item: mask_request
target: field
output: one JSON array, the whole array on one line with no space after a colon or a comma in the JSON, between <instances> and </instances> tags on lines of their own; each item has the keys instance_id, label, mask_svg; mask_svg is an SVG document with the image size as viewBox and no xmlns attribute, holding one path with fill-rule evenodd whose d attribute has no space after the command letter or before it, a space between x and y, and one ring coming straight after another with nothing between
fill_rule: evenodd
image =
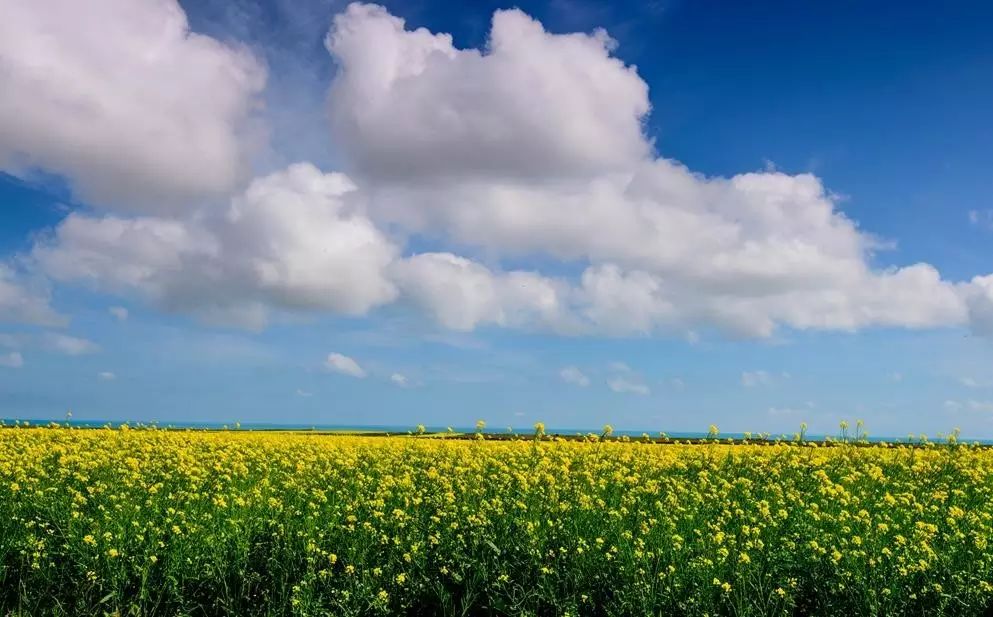
<instances>
[{"instance_id":1,"label":"field","mask_svg":"<svg viewBox=\"0 0 993 617\"><path fill-rule=\"evenodd\" d=\"M791 444L755 445L665 445L611 440L561 441L530 435L511 440L374 437L280 433L0 428L0 615L388 615L985 615L993 605L993 451L969 445L877 446Z\"/></svg>"}]
</instances>

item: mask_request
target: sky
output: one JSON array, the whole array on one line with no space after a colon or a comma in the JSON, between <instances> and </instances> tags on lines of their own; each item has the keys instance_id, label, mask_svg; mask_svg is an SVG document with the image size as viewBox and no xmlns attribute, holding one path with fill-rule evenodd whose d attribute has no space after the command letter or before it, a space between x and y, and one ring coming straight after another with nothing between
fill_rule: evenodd
<instances>
[{"instance_id":1,"label":"sky","mask_svg":"<svg viewBox=\"0 0 993 617\"><path fill-rule=\"evenodd\" d=\"M529 427L538 420L557 428L663 431L794 432L805 421L811 433L836 434L840 420L863 419L870 434L897 437L961 430L966 437L993 439L993 46L990 3L951 2L938 13L920 3L835 3L552 0L520 3L405 1L380 5L319 0L123 0L0 2L0 308L0 418L144 421L356 425Z\"/></svg>"}]
</instances>

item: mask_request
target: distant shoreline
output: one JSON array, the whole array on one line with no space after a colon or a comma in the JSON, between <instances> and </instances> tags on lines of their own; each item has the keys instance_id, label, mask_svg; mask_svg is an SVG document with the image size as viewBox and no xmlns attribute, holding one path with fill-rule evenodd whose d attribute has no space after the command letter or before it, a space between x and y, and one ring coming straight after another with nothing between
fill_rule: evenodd
<instances>
[{"instance_id":1,"label":"distant shoreline","mask_svg":"<svg viewBox=\"0 0 993 617\"><path fill-rule=\"evenodd\" d=\"M168 431L293 433L304 435L325 435L383 437L412 436L428 439L475 439L477 430L465 427L425 427L424 432L418 435L416 427L369 425L346 426L261 423L204 423L180 422L172 423L115 421L0 418L0 429L22 427L41 428L58 426L79 429L116 429L126 426L133 430L151 429ZM864 446L881 445L939 446L948 444L947 435L928 436L924 439L906 436L901 438L871 436L858 438L815 434L807 435L799 441L796 434L742 433L721 433L716 438L702 432L650 432L630 430L614 430L610 436L602 437L601 431L592 430L552 428L545 431L545 439L559 438L570 441L582 441L594 436L605 441L650 443L660 445L703 445L712 444L735 445L773 445L790 443L812 446L835 446L844 444ZM483 438L488 441L505 441L533 438L534 429L522 427L507 431L482 431ZM960 438L955 443L986 448L993 447L993 440Z\"/></svg>"}]
</instances>

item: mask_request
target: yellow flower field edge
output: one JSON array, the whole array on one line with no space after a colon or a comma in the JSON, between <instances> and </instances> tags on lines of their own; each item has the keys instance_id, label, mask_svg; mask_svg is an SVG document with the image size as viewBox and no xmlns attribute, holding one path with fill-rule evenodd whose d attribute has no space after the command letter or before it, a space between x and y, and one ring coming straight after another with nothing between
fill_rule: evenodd
<instances>
[{"instance_id":1,"label":"yellow flower field edge","mask_svg":"<svg viewBox=\"0 0 993 617\"><path fill-rule=\"evenodd\" d=\"M802 442L767 445L660 445L642 442L541 440L427 439L418 436L378 437L278 433L48 428L0 428L0 613L7 615L398 615L984 615L993 610L993 450L961 444L814 447Z\"/></svg>"}]
</instances>

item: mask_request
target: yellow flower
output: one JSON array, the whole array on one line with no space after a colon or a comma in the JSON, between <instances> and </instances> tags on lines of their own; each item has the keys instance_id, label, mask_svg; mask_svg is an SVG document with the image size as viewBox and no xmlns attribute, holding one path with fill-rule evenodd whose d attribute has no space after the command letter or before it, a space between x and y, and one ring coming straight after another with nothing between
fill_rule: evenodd
<instances>
[{"instance_id":1,"label":"yellow flower","mask_svg":"<svg viewBox=\"0 0 993 617\"><path fill-rule=\"evenodd\" d=\"M790 610L792 597L812 583L810 571L824 574L816 582L829 595L851 591L865 570L876 575L878 596L894 614L940 595L949 606L983 607L993 593L993 583L982 568L993 534L993 502L980 498L993 472L993 450L937 441L931 444L846 445L837 440L819 449L790 439L753 435L757 443L635 445L622 436L598 446L592 443L614 431L546 439L544 425L537 422L533 439L511 434L471 443L472 434L424 438L234 431L166 431L137 426L130 430L0 427L0 506L10 519L7 542L17 553L11 576L37 582L12 600L63 602L58 586L45 583L71 572L67 586L109 587L122 575L156 578L160 560L181 586L198 575L211 554L265 550L275 538L284 553L307 568L288 602L300 613L319 597L374 613L408 608L406 596L437 584L458 587L474 584L465 574L483 566L491 573L489 594L513 594L520 571L531 571L552 585L557 577L598 576L603 585L625 585L613 595L564 598L560 612L585 607L623 615L620 601L647 597L645 612L658 612L658 594L685 595L702 573L712 577L711 594L697 594L687 612L712 615L726 613L738 582L752 578L752 564L763 564L770 610ZM947 564L942 555L951 546L962 550ZM866 612L867 599L855 599L852 612Z\"/></svg>"}]
</instances>

